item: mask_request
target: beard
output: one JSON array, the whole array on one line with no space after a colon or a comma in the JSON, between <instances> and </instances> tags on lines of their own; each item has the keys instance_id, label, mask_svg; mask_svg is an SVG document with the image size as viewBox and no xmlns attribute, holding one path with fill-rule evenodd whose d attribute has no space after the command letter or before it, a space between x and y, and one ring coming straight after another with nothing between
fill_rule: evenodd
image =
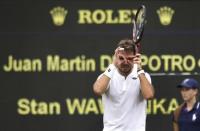
<instances>
[{"instance_id":1,"label":"beard","mask_svg":"<svg viewBox=\"0 0 200 131\"><path fill-rule=\"evenodd\" d=\"M121 64L119 68L120 72L121 72L125 74L131 73L129 72L131 71L133 66L126 64L122 64L122 66Z\"/></svg>"}]
</instances>

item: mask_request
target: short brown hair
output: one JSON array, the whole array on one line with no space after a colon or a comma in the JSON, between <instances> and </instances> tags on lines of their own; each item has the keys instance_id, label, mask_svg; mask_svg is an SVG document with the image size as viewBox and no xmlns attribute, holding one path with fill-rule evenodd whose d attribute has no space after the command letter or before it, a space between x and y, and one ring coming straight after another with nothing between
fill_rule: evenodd
<instances>
[{"instance_id":1,"label":"short brown hair","mask_svg":"<svg viewBox=\"0 0 200 131\"><path fill-rule=\"evenodd\" d=\"M133 52L134 55L135 53L135 45L133 41L134 40L128 39L124 39L122 40L118 43L118 47L124 48L125 51L129 52Z\"/></svg>"}]
</instances>

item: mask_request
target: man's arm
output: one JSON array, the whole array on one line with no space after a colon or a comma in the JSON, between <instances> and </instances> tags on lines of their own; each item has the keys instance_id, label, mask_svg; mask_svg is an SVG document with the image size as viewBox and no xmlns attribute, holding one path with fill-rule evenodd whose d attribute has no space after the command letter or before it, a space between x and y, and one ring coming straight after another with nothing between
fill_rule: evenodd
<instances>
[{"instance_id":1,"label":"man's arm","mask_svg":"<svg viewBox=\"0 0 200 131\"><path fill-rule=\"evenodd\" d=\"M178 121L178 117L179 117L182 106L180 109L180 105L173 113L173 118L172 122L173 126L173 131L179 131Z\"/></svg>"},{"instance_id":2,"label":"man's arm","mask_svg":"<svg viewBox=\"0 0 200 131\"><path fill-rule=\"evenodd\" d=\"M179 131L179 127L177 122L173 122L173 131Z\"/></svg>"},{"instance_id":3,"label":"man's arm","mask_svg":"<svg viewBox=\"0 0 200 131\"><path fill-rule=\"evenodd\" d=\"M110 78L104 74L101 76L100 77L100 78L96 80L94 84L93 85L93 90L95 94L100 95L101 95L107 90L108 84L110 80Z\"/></svg>"},{"instance_id":4,"label":"man's arm","mask_svg":"<svg viewBox=\"0 0 200 131\"><path fill-rule=\"evenodd\" d=\"M145 99L149 99L154 97L154 89L152 85L147 78L146 79L145 73L142 73L138 75L140 81L141 89L142 94Z\"/></svg>"},{"instance_id":5,"label":"man's arm","mask_svg":"<svg viewBox=\"0 0 200 131\"><path fill-rule=\"evenodd\" d=\"M110 64L104 73L98 78L97 79L93 85L93 91L96 93L94 94L101 95L106 92L106 91L108 87L108 83L109 85L110 80L112 77L115 71L116 70L117 70L116 66L117 62L117 56L119 49L118 47L115 51L113 59L113 64Z\"/></svg>"},{"instance_id":6,"label":"man's arm","mask_svg":"<svg viewBox=\"0 0 200 131\"><path fill-rule=\"evenodd\" d=\"M173 113L173 131L179 131L179 129L178 120L182 109L185 103L182 103Z\"/></svg>"},{"instance_id":7,"label":"man's arm","mask_svg":"<svg viewBox=\"0 0 200 131\"><path fill-rule=\"evenodd\" d=\"M102 95L107 89L110 79L112 78L115 71L117 69L114 64L110 64L104 73L98 78L97 79L93 85L93 91L98 95Z\"/></svg>"},{"instance_id":8,"label":"man's arm","mask_svg":"<svg viewBox=\"0 0 200 131\"><path fill-rule=\"evenodd\" d=\"M134 59L134 64L135 62L138 66L138 70L137 68L138 72L138 76L140 81L141 89L142 94L145 99L149 99L154 97L154 92L155 92L153 87L151 83L150 82L150 76L146 76L149 74L145 74L144 70L142 69L141 60L141 54L138 53L138 55L137 53ZM146 78L149 77L149 80Z\"/></svg>"}]
</instances>

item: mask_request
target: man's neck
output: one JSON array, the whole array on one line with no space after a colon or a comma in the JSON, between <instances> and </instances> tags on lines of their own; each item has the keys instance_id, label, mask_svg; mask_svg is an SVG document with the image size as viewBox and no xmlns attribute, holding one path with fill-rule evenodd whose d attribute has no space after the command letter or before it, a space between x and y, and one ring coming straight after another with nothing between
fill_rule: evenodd
<instances>
[{"instance_id":1,"label":"man's neck","mask_svg":"<svg viewBox=\"0 0 200 131\"><path fill-rule=\"evenodd\" d=\"M186 107L188 111L192 110L196 102L196 98L194 98L186 102L186 106L188 107Z\"/></svg>"}]
</instances>

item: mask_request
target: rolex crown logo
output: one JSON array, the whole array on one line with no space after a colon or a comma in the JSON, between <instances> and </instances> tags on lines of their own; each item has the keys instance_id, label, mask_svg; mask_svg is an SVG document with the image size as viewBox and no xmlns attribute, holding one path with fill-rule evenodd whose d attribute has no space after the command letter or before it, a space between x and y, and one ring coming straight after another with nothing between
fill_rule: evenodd
<instances>
[{"instance_id":1,"label":"rolex crown logo","mask_svg":"<svg viewBox=\"0 0 200 131\"><path fill-rule=\"evenodd\" d=\"M162 7L156 11L158 12L157 13L159 17L161 24L166 26L170 24L172 20L173 15L175 12L172 8L165 6L163 7Z\"/></svg>"},{"instance_id":2,"label":"rolex crown logo","mask_svg":"<svg viewBox=\"0 0 200 131\"><path fill-rule=\"evenodd\" d=\"M53 22L56 26L60 26L64 24L65 18L67 14L67 10L65 10L65 8L59 6L54 8L50 11L51 17L52 15Z\"/></svg>"}]
</instances>

